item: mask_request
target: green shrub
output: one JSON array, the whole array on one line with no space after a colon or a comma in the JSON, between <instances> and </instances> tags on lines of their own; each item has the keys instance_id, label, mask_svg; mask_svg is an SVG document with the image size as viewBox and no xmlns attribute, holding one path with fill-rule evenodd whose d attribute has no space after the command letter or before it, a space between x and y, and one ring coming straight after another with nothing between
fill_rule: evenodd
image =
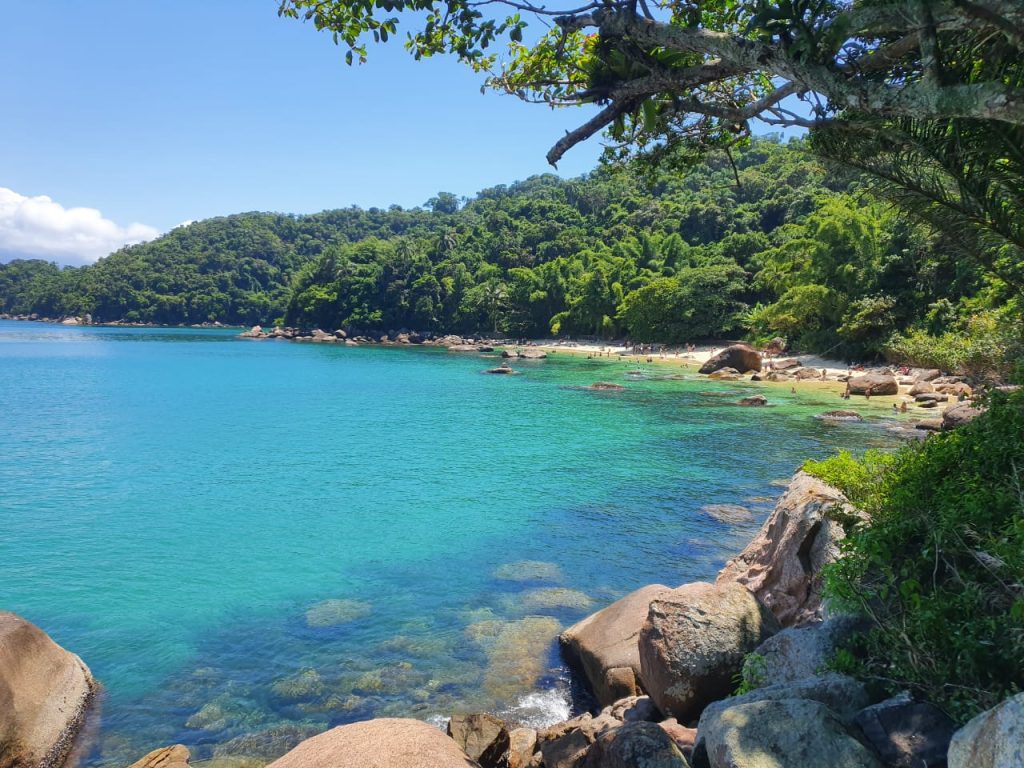
<instances>
[{"instance_id":1,"label":"green shrub","mask_svg":"<svg viewBox=\"0 0 1024 768\"><path fill-rule=\"evenodd\" d=\"M840 668L893 691L909 688L945 709L960 722L1024 688L1024 390L1008 395L994 394L987 413L953 432L935 434L921 444L906 447L885 461L874 455L859 463L847 454L807 466L811 472L840 487L871 516L871 523L854 528L842 545L843 557L826 571L827 594L840 607L866 616L871 628L840 655Z\"/></svg>"}]
</instances>

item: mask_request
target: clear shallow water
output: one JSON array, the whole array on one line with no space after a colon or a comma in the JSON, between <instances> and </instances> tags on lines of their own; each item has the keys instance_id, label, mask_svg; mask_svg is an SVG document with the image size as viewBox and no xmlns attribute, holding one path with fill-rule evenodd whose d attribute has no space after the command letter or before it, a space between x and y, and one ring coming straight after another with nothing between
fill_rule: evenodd
<instances>
[{"instance_id":1,"label":"clear shallow water","mask_svg":"<svg viewBox=\"0 0 1024 768\"><path fill-rule=\"evenodd\" d=\"M0 321L0 606L28 617L85 660L105 687L101 719L85 760L91 764L125 765L161 743L186 742L197 759L232 755L268 760L314 729L376 715L442 716L457 708L503 709L522 719L554 717L566 706L567 677L553 641L557 629L646 582L678 583L710 577L759 525L786 479L805 458L895 442L879 425L825 425L811 418L836 401L771 390L772 408L735 408L743 386L667 378L673 370L653 365L641 381L625 374L636 365L565 357L517 364L519 377L479 375L495 361L430 349L352 348L238 340L233 331L76 328ZM700 510L711 503L745 503L755 514L746 524L724 524ZM581 389L597 380L624 382L628 391L599 393ZM500 567L524 559L543 563L528 569Z\"/></svg>"}]
</instances>

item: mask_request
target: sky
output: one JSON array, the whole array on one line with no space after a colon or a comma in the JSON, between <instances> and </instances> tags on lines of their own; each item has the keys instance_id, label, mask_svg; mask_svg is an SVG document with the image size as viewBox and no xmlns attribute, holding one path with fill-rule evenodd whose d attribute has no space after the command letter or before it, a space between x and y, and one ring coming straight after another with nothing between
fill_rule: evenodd
<instances>
[{"instance_id":1,"label":"sky","mask_svg":"<svg viewBox=\"0 0 1024 768\"><path fill-rule=\"evenodd\" d=\"M304 213L349 206L420 206L441 190L469 197L484 188L552 171L543 156L560 135L588 119L594 107L555 110L494 92L481 93L482 77L449 57L416 61L402 48L403 32L386 45L370 47L368 64L348 68L341 49L311 25L277 17L277 0L0 0L0 262L17 257L44 258L68 264L89 263L126 243L149 239L187 221L246 211ZM595 167L602 146L596 138L572 150L559 164L558 174L574 177Z\"/></svg>"},{"instance_id":2,"label":"sky","mask_svg":"<svg viewBox=\"0 0 1024 768\"><path fill-rule=\"evenodd\" d=\"M484 188L551 171L543 155L562 133L588 118L586 109L556 111L493 92L481 95L482 78L450 58L414 61L398 40L371 49L368 64L348 68L341 49L311 25L277 17L277 0L31 0L0 0L3 10L0 28L0 260L27 255L71 264L92 261L124 243L147 239L187 221L251 210L305 213L349 205L417 207L441 190L467 197ZM558 173L573 177L594 167L601 147L595 141L574 151L560 163Z\"/></svg>"}]
</instances>

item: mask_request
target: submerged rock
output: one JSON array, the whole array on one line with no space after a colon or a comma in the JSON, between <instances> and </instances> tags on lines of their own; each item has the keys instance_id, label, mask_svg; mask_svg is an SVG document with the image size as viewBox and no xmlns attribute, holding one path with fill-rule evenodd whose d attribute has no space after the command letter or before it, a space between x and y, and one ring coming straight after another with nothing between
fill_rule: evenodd
<instances>
[{"instance_id":1,"label":"submerged rock","mask_svg":"<svg viewBox=\"0 0 1024 768\"><path fill-rule=\"evenodd\" d=\"M762 395L753 396L742 398L738 401L738 405L744 406L761 407L769 405L766 397Z\"/></svg>"},{"instance_id":2,"label":"submerged rock","mask_svg":"<svg viewBox=\"0 0 1024 768\"><path fill-rule=\"evenodd\" d=\"M344 624L364 617L370 613L372 608L371 603L353 599L328 599L317 604L308 609L305 614L307 626L315 628L328 627Z\"/></svg>"},{"instance_id":3,"label":"submerged rock","mask_svg":"<svg viewBox=\"0 0 1024 768\"><path fill-rule=\"evenodd\" d=\"M94 694L95 682L88 668L79 657L60 647L42 630L14 613L0 611L0 765L31 768L59 768L64 762L83 723Z\"/></svg>"},{"instance_id":4,"label":"submerged rock","mask_svg":"<svg viewBox=\"0 0 1024 768\"><path fill-rule=\"evenodd\" d=\"M244 734L217 745L214 749L214 757L228 756L272 760L284 754L322 729L312 725L283 724L263 730Z\"/></svg>"},{"instance_id":5,"label":"submerged rock","mask_svg":"<svg viewBox=\"0 0 1024 768\"><path fill-rule=\"evenodd\" d=\"M862 422L863 418L858 412L849 410L833 410L815 416L816 419L830 421L839 421Z\"/></svg>"},{"instance_id":6,"label":"submerged rock","mask_svg":"<svg viewBox=\"0 0 1024 768\"><path fill-rule=\"evenodd\" d=\"M593 600L586 594L577 590L559 587L553 587L530 590L524 593L519 597L517 604L520 610L527 612L538 612L561 609L584 610L593 605Z\"/></svg>"},{"instance_id":7,"label":"submerged rock","mask_svg":"<svg viewBox=\"0 0 1024 768\"><path fill-rule=\"evenodd\" d=\"M605 382L596 382L589 386L589 389L597 391L622 391L626 389L626 387L617 383Z\"/></svg>"},{"instance_id":8,"label":"submerged rock","mask_svg":"<svg viewBox=\"0 0 1024 768\"><path fill-rule=\"evenodd\" d=\"M496 568L493 575L496 579L517 582L540 581L549 581L558 582L563 580L563 575L559 565L551 562L528 560L502 564Z\"/></svg>"},{"instance_id":9,"label":"submerged rock","mask_svg":"<svg viewBox=\"0 0 1024 768\"><path fill-rule=\"evenodd\" d=\"M278 680L272 684L271 689L277 697L290 701L299 701L314 698L324 693L324 684L318 672L314 669L305 669L293 676Z\"/></svg>"},{"instance_id":10,"label":"submerged rock","mask_svg":"<svg viewBox=\"0 0 1024 768\"><path fill-rule=\"evenodd\" d=\"M133 764L128 768L188 768L191 756L189 750L184 746L179 744L154 750Z\"/></svg>"},{"instance_id":11,"label":"submerged rock","mask_svg":"<svg viewBox=\"0 0 1024 768\"><path fill-rule=\"evenodd\" d=\"M483 690L488 696L497 701L511 701L524 692L532 689L538 679L546 670L545 662L550 648L560 629L559 621L550 617L531 616L515 621L489 620L472 624L466 628L466 635L482 648L487 657L487 666L484 673Z\"/></svg>"},{"instance_id":12,"label":"submerged rock","mask_svg":"<svg viewBox=\"0 0 1024 768\"><path fill-rule=\"evenodd\" d=\"M733 504L710 504L702 507L700 511L722 523L733 524L748 522L753 519L753 513L745 507Z\"/></svg>"}]
</instances>

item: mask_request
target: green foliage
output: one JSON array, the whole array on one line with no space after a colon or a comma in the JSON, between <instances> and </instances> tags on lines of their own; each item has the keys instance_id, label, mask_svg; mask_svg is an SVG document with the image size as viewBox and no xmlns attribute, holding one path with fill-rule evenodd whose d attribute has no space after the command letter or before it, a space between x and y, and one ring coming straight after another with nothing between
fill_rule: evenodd
<instances>
[{"instance_id":1,"label":"green foliage","mask_svg":"<svg viewBox=\"0 0 1024 768\"><path fill-rule=\"evenodd\" d=\"M999 311L984 311L969 317L956 329L933 335L919 328L892 335L885 347L886 356L893 362L926 367L934 367L984 380L1007 380L1014 377L1014 372L1024 361L1024 322L1011 306Z\"/></svg>"},{"instance_id":2,"label":"green foliage","mask_svg":"<svg viewBox=\"0 0 1024 768\"><path fill-rule=\"evenodd\" d=\"M733 695L740 696L764 686L767 678L767 661L764 656L755 652L751 652L744 657L742 668L738 676L737 685Z\"/></svg>"},{"instance_id":3,"label":"green foliage","mask_svg":"<svg viewBox=\"0 0 1024 768\"><path fill-rule=\"evenodd\" d=\"M854 527L842 545L842 558L827 570L827 594L842 608L865 615L871 626L839 659L838 666L893 691L907 687L939 705L961 722L1024 688L1024 478L1024 391L1008 395L994 393L986 413L957 430L933 435L921 444L906 447L885 462L873 456L860 465L848 455L809 466L813 471L844 490L870 515L870 523Z\"/></svg>"},{"instance_id":4,"label":"green foliage","mask_svg":"<svg viewBox=\"0 0 1024 768\"><path fill-rule=\"evenodd\" d=\"M875 450L868 450L860 460L847 451L841 451L837 454L822 461L809 460L804 464L803 470L832 486L841 489L846 496L856 507L866 510L875 508L879 502L882 489L878 482L878 478L887 472L895 460L895 455Z\"/></svg>"}]
</instances>

